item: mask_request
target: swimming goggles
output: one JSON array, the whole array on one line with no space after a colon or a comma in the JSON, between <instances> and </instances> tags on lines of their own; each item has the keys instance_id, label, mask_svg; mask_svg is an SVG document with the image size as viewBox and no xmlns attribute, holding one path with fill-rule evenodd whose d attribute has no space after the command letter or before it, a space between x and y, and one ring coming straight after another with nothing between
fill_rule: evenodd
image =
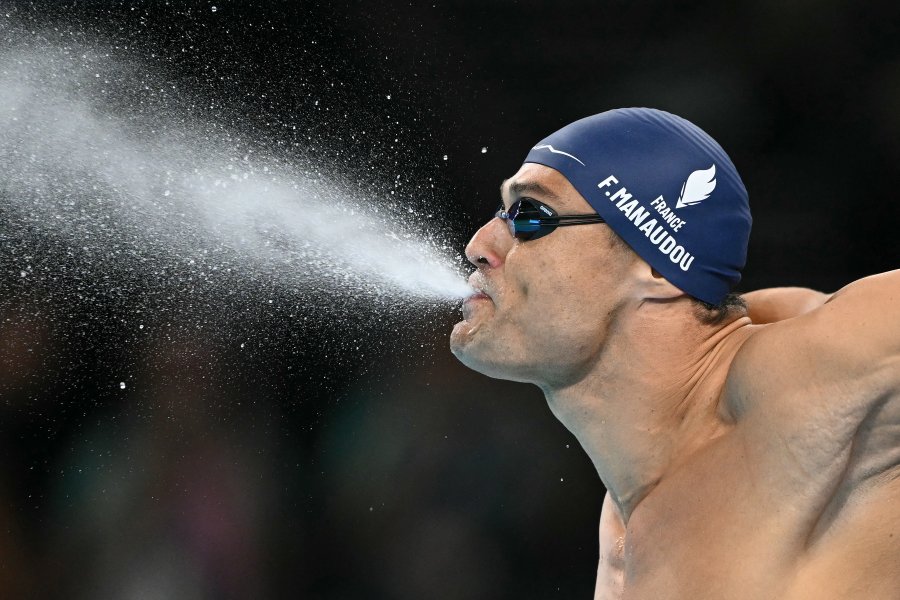
<instances>
[{"instance_id":1,"label":"swimming goggles","mask_svg":"<svg viewBox=\"0 0 900 600\"><path fill-rule=\"evenodd\" d=\"M551 207L531 198L522 198L511 205L508 211L504 211L502 207L497 212L495 216L507 222L511 235L520 240L533 240L551 233L556 227L587 224L603 223L606 221L598 214L559 215Z\"/></svg>"}]
</instances>

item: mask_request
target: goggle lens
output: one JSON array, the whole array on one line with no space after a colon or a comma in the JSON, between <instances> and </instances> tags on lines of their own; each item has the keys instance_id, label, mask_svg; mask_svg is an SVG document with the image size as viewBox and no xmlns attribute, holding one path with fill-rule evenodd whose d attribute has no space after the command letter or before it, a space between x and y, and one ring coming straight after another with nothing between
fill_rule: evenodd
<instances>
[{"instance_id":1,"label":"goggle lens","mask_svg":"<svg viewBox=\"0 0 900 600\"><path fill-rule=\"evenodd\" d=\"M495 215L506 222L512 236L521 240L533 240L548 234L561 226L588 224L605 223L604 219L597 213L568 215L559 215L549 206L530 198L523 198L512 204L508 212L501 208Z\"/></svg>"},{"instance_id":2,"label":"goggle lens","mask_svg":"<svg viewBox=\"0 0 900 600\"><path fill-rule=\"evenodd\" d=\"M551 208L542 204L536 205L534 201L527 199L521 199L512 204L508 212L501 209L497 212L496 216L506 221L510 234L518 239L525 240L535 239L551 232L558 224L558 220L554 219L556 212Z\"/></svg>"}]
</instances>

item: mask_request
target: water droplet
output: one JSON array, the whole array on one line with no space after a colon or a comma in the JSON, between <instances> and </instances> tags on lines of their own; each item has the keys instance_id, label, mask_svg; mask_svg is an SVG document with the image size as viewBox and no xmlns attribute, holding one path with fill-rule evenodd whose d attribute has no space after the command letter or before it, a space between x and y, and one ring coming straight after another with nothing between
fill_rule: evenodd
<instances>
[{"instance_id":1,"label":"water droplet","mask_svg":"<svg viewBox=\"0 0 900 600\"><path fill-rule=\"evenodd\" d=\"M120 389L126 389L126 383L124 382L120 382L119 385Z\"/></svg>"},{"instance_id":2,"label":"water droplet","mask_svg":"<svg viewBox=\"0 0 900 600\"><path fill-rule=\"evenodd\" d=\"M148 127L145 135L134 137L104 120L102 97L94 110L91 97L63 105L66 111L65 154L15 158L36 164L1 161L4 173L20 168L13 181L17 189L40 189L39 174L54 168L60 189L84 191L84 215L77 214L75 225L65 228L63 242L74 250L81 248L97 270L121 259L126 270L135 256L161 286L154 298L173 298L211 290L227 272L227 286L255 286L260 280L276 290L326 286L352 298L361 292L379 299L377 311L393 306L393 301L381 300L390 292L392 298L453 299L467 297L471 292L446 248L433 243L425 227L412 222L391 239L383 239L392 219L377 203L341 215L332 199L343 196L352 198L357 186L345 195L343 182L333 182L322 172L270 159L266 154L233 151L205 150L200 141L221 136L231 141L231 132L224 125L212 134L186 126L184 135L195 152L189 153L175 147L160 162L153 159L166 136ZM22 193L16 204L31 221L54 224L35 233L56 232L56 219L67 219L73 211ZM120 183L84 185L84 181L104 181L105 165L99 161L89 133L101 125L109 135L103 141ZM132 295L142 277L121 281L103 271L89 297L102 297L106 293ZM66 84L64 71L52 86L26 69L26 81L42 81L36 97L55 98L53 86ZM28 135L37 136L45 119L39 111L28 111ZM395 173L396 189L380 195L387 200L401 196L411 181ZM19 277L41 279L57 265L42 269L38 275L22 260ZM142 77L133 88L160 91L169 87ZM71 77L101 77L96 67L85 71L83 65ZM193 120L185 115L172 115L162 110L182 126ZM10 227L0 218L0 237L6 238ZM127 200L117 201L119 187L130 192ZM0 73L0 89L4 89L11 77ZM280 295L279 311L292 305ZM274 301L260 297L264 306L274 310ZM6 277L13 276L15 263L9 264ZM312 95L316 107L329 108ZM0 140L0 154L8 145L8 140ZM410 252L419 259L411 268ZM312 268L283 268L309 264ZM322 143L307 135L314 146Z\"/></svg>"},{"instance_id":3,"label":"water droplet","mask_svg":"<svg viewBox=\"0 0 900 600\"><path fill-rule=\"evenodd\" d=\"M483 154L487 153L488 148L486 147L482 147L481 149L481 153Z\"/></svg>"},{"instance_id":4,"label":"water droplet","mask_svg":"<svg viewBox=\"0 0 900 600\"><path fill-rule=\"evenodd\" d=\"M211 9L212 12L216 12L217 11L217 7L216 6L212 6Z\"/></svg>"}]
</instances>

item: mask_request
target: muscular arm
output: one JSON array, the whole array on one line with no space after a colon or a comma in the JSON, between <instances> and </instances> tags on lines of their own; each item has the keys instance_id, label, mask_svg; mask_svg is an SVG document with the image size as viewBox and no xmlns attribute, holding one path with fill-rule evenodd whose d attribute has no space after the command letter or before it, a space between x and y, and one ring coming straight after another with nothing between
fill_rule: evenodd
<instances>
[{"instance_id":1,"label":"muscular arm","mask_svg":"<svg viewBox=\"0 0 900 600\"><path fill-rule=\"evenodd\" d=\"M747 293L742 296L747 304L750 318L753 323L760 324L772 323L804 314L821 306L829 299L831 295L806 288L794 287L779 287L759 290Z\"/></svg>"},{"instance_id":2,"label":"muscular arm","mask_svg":"<svg viewBox=\"0 0 900 600\"><path fill-rule=\"evenodd\" d=\"M900 270L861 279L843 288L816 309L761 329L746 342L733 368L732 397L738 398L736 415L744 410L741 427L745 430L757 472L767 485L788 490L795 501L826 502L840 481L848 490L900 466Z\"/></svg>"},{"instance_id":3,"label":"muscular arm","mask_svg":"<svg viewBox=\"0 0 900 600\"><path fill-rule=\"evenodd\" d=\"M835 373L838 378L851 378L880 375L879 380L889 388L880 387L880 391L898 393L900 384L900 269L860 279L845 287L829 297L818 310L798 322L798 332L816 341L815 345L827 358L840 358L844 368Z\"/></svg>"}]
</instances>

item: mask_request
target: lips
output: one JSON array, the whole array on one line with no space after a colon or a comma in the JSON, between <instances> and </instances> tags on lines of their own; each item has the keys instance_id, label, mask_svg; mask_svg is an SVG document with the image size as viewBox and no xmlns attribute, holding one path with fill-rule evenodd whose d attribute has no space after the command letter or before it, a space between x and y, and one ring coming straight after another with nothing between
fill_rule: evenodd
<instances>
[{"instance_id":1,"label":"lips","mask_svg":"<svg viewBox=\"0 0 900 600\"><path fill-rule=\"evenodd\" d=\"M482 299L493 300L493 299L489 292L487 291L484 278L480 271L476 271L468 278L468 284L473 288L474 293L465 299L466 302Z\"/></svg>"},{"instance_id":2,"label":"lips","mask_svg":"<svg viewBox=\"0 0 900 600\"><path fill-rule=\"evenodd\" d=\"M480 311L479 308L483 307L492 303L491 299L487 294L482 291L475 291L477 292L465 299L461 307L463 318L468 321L475 317Z\"/></svg>"},{"instance_id":3,"label":"lips","mask_svg":"<svg viewBox=\"0 0 900 600\"><path fill-rule=\"evenodd\" d=\"M480 312L478 307L484 303L493 303L493 298L487 288L483 275L480 271L476 271L469 277L468 282L473 289L473 293L465 299L462 305L462 313L465 321L471 321Z\"/></svg>"}]
</instances>

